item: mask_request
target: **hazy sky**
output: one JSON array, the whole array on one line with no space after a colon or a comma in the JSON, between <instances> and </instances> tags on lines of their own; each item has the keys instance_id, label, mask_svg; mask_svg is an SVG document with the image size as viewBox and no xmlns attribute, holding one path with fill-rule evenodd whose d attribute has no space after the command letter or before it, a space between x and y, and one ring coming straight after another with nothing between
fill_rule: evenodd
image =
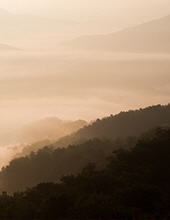
<instances>
[{"instance_id":1,"label":"hazy sky","mask_svg":"<svg viewBox=\"0 0 170 220\"><path fill-rule=\"evenodd\" d=\"M19 16L12 15L11 21L8 16L0 17L0 25L1 29L0 42L15 46L20 47L18 42L22 42L23 46L26 50L15 52L19 55L13 54L6 54L0 53L0 128L3 132L6 126L8 130L14 126L45 117L56 116L63 119L76 119L80 118L89 120L117 113L120 111L144 107L155 104L166 104L169 102L170 88L170 76L169 72L170 68L170 56L158 54L136 55L128 54L122 55L109 52L105 54L103 52L95 54L91 53L77 53L74 51L61 51L57 46L57 37L65 35L67 40L68 36L78 32L80 27L86 32L86 27L89 32L82 34L94 34L89 31L96 28L96 33L100 31L95 27L103 22L76 22L80 24L78 25L73 22L68 22L63 28L59 26L60 22L37 18L38 22L34 22L34 17L28 16ZM0 0L0 7L7 10L12 13L31 13L35 15L61 19L67 19L80 21L85 20L89 20L112 21L118 27L122 27L121 23L127 27L154 19L160 18L170 14L170 0L59 0ZM45 46L52 48L57 48L55 51L44 54ZM38 41L42 50L37 52L34 47ZM109 26L109 33L113 31L114 25ZM55 29L50 24L56 22ZM49 22L44 26L44 20ZM50 27L54 33L49 31ZM29 47L33 47L33 52ZM62 20L61 25L65 23ZM43 20L41 24L39 20ZM31 25L35 23L37 26ZM88 24L91 28L87 28Z\"/></svg>"},{"instance_id":2,"label":"hazy sky","mask_svg":"<svg viewBox=\"0 0 170 220\"><path fill-rule=\"evenodd\" d=\"M86 20L93 19L107 20L114 19L127 19L131 24L135 20L136 23L145 21L150 20L154 18L158 18L170 13L170 0L35 0L0 0L0 7L16 13L23 13L28 12L33 14L38 15L49 17L54 17L64 19L82 19Z\"/></svg>"}]
</instances>

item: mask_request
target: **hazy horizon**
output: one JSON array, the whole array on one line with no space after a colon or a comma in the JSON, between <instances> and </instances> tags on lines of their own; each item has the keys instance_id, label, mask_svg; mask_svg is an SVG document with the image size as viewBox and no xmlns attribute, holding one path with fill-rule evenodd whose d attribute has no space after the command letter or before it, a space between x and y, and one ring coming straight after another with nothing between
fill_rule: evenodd
<instances>
[{"instance_id":1,"label":"hazy horizon","mask_svg":"<svg viewBox=\"0 0 170 220\"><path fill-rule=\"evenodd\" d=\"M0 26L1 30L0 43L0 123L1 134L0 138L28 123L48 117L55 116L64 120L74 120L81 119L89 121L132 109L143 108L152 105L162 104L164 105L169 103L170 88L170 78L169 74L170 66L170 54L166 52L152 50L146 53L136 50L136 52L125 51L123 52L105 49L105 43L103 43L104 50L83 50L72 47L64 47L59 43L66 40L69 41L77 38L83 35L93 35L94 37L99 34L103 39L109 34L127 28L127 36L135 43L138 39L132 38L136 35L128 35L128 30L132 30L134 26L150 21L155 20L155 24L160 19L170 14L170 1L148 0L139 1L135 0L123 1L108 0L104 2L103 0L84 0L80 1L76 0L51 0L50 2L46 0L39 2L31 0L18 0L17 3L6 0L0 0ZM167 39L167 22L165 22L165 28L159 31L162 35L165 45L169 46L169 39ZM148 29L143 28L141 32L146 36L145 42L148 44L152 41L146 33ZM4 44L21 49L10 51L10 46L6 52L2 44ZM152 29L156 30L157 26ZM140 33L140 26L138 28Z\"/></svg>"},{"instance_id":2,"label":"hazy horizon","mask_svg":"<svg viewBox=\"0 0 170 220\"><path fill-rule=\"evenodd\" d=\"M0 0L0 150L0 219L134 219L168 219L170 198L168 177L170 156L169 146L170 134L170 0L81 0L19 0L15 1L7 0Z\"/></svg>"},{"instance_id":3,"label":"hazy horizon","mask_svg":"<svg viewBox=\"0 0 170 220\"><path fill-rule=\"evenodd\" d=\"M69 120L83 119L89 121L122 111L146 107L150 105L165 104L169 103L169 88L168 81L170 80L169 73L168 75L170 55L166 54L133 54L93 52L89 56L88 52L73 52L63 50L63 53L49 54L38 54L22 52L8 56L2 54L0 63L1 85L1 125L15 128L15 124L18 127L33 121L48 117L55 116L64 120Z\"/></svg>"},{"instance_id":4,"label":"hazy horizon","mask_svg":"<svg viewBox=\"0 0 170 220\"><path fill-rule=\"evenodd\" d=\"M86 1L84 0L80 1L76 0L63 0L65 1L53 0L49 1L45 0L40 3L35 1L20 0L16 3L8 0L0 0L0 19L1 17L0 26L1 30L0 43L11 44L9 45L19 47L22 49L41 49L42 45L45 50L57 48L57 43L63 40L70 40L82 35L101 34L106 34L118 31L122 29L135 26L155 19L159 19L170 14L170 1L164 1L154 0L154 5L152 0L145 0L141 2L136 0L131 0L127 2L123 0L118 1L112 0L107 0L104 4L103 0Z\"/></svg>"},{"instance_id":5,"label":"hazy horizon","mask_svg":"<svg viewBox=\"0 0 170 220\"><path fill-rule=\"evenodd\" d=\"M0 0L0 8L3 8L13 13L30 13L38 16L42 16L46 17L59 19L88 20L111 20L115 19L123 22L123 19L126 19L126 22L137 24L142 23L146 21L151 20L162 17L170 13L169 6L170 8L170 1L168 0L161 1L159 0L151 1L153 0L142 0L144 1L132 0L127 1L121 0L118 1L114 0L108 0L104 2L103 0L92 0L94 1L86 0L79 1L77 0L62 0L64 1L56 0L52 0L49 2L48 0L44 0L40 2L35 1L31 0L18 0L17 3L9 0Z\"/></svg>"}]
</instances>

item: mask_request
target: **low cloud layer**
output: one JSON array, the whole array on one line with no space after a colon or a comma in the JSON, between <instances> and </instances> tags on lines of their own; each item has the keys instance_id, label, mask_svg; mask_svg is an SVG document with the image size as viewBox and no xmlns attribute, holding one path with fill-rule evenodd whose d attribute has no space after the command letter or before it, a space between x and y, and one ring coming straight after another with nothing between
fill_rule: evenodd
<instances>
[{"instance_id":1,"label":"low cloud layer","mask_svg":"<svg viewBox=\"0 0 170 220\"><path fill-rule=\"evenodd\" d=\"M53 55L48 54L44 55L24 54L16 56L3 56L0 62L1 66L0 96L1 104L0 115L2 123L15 124L19 125L28 121L32 121L38 118L55 115L64 119L75 119L82 118L87 120L91 120L97 117L102 117L109 114L114 114L122 110L132 109L158 103L165 104L169 102L170 88L170 75L169 77L170 64L168 55L139 55L102 53L73 53L63 52L63 54Z\"/></svg>"}]
</instances>

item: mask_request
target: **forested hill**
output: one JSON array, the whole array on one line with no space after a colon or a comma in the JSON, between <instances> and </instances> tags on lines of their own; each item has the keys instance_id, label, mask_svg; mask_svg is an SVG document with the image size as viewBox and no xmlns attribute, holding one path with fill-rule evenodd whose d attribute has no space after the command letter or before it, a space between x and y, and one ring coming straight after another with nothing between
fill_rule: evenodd
<instances>
[{"instance_id":1,"label":"forested hill","mask_svg":"<svg viewBox=\"0 0 170 220\"><path fill-rule=\"evenodd\" d=\"M10 197L4 190L0 196L0 219L18 219L22 220L29 219L169 219L170 215L170 166L170 129L157 129L156 136L151 140L139 140L135 147L129 150L117 150L110 157L107 166L102 169L96 169L94 164L90 164L83 169L77 176L71 175L63 177L61 184L49 183L42 183L32 188L17 192ZM12 176L17 179L17 175Z\"/></svg>"},{"instance_id":2,"label":"forested hill","mask_svg":"<svg viewBox=\"0 0 170 220\"><path fill-rule=\"evenodd\" d=\"M43 141L48 140L46 139L50 140L47 142L51 143L58 140L58 139L67 135L69 135L77 131L81 128L88 124L87 122L83 120L69 121L62 120L56 117L49 117L42 119L25 125L20 128L15 130L14 132L8 133L7 134L0 137L0 144L3 145L15 145L14 148L21 148L18 146L14 144L17 143L28 143L28 145L27 149L23 154L25 155L26 152L29 152L38 150L43 143ZM30 146L30 145L34 145L35 146ZM42 144L39 143L41 142Z\"/></svg>"},{"instance_id":3,"label":"forested hill","mask_svg":"<svg viewBox=\"0 0 170 220\"><path fill-rule=\"evenodd\" d=\"M92 124L81 129L74 134L61 139L52 145L52 146L58 149L49 148L50 146L40 150L36 153L32 153L27 156L12 160L9 165L3 168L0 174L0 185L2 189L11 192L33 186L39 183L52 181L55 182L59 181L62 175L75 174L90 162L92 163L96 163L98 167L104 167L106 163L106 159L113 150L123 148L132 148L136 143L136 138L132 136L139 136L147 131L146 137L148 137L152 132L147 132L149 130L158 126L164 126L162 127L170 126L170 105L163 106L159 105L133 111L122 112L114 116L110 116L102 119L103 120L98 119Z\"/></svg>"},{"instance_id":4,"label":"forested hill","mask_svg":"<svg viewBox=\"0 0 170 220\"><path fill-rule=\"evenodd\" d=\"M83 120L69 121L64 121L56 117L49 117L34 122L26 125L20 128L14 135L17 136L18 140L18 142L34 143L34 142L43 140L47 139L52 140L57 140L62 137L73 133L75 132L86 125L87 125L87 122Z\"/></svg>"},{"instance_id":5,"label":"forested hill","mask_svg":"<svg viewBox=\"0 0 170 220\"><path fill-rule=\"evenodd\" d=\"M27 156L14 159L10 162L8 166L2 168L2 170L0 173L0 190L5 190L9 193L20 190L23 190L27 187L31 187L39 183L44 182L59 182L61 177L64 175L73 174L77 174L84 167L89 163L95 163L98 168L103 168L106 163L106 158L115 150L121 148L121 143L110 141L112 140L100 139L92 139L94 140L89 140L82 144L74 145L70 145L66 148L59 148L54 150L48 147L45 147L34 154L33 152ZM126 147L126 144L123 146Z\"/></svg>"},{"instance_id":6,"label":"forested hill","mask_svg":"<svg viewBox=\"0 0 170 220\"><path fill-rule=\"evenodd\" d=\"M54 147L67 147L68 144L78 143L82 141L87 140L91 138L107 138L113 140L119 138L125 138L129 136L134 136L138 137L143 133L155 127L160 126L170 126L170 104L164 106L160 105L147 107L147 108L125 112L122 112L116 115L111 115L108 117L102 119L98 119L90 125L86 126L78 131L72 135L60 139L60 140L53 144Z\"/></svg>"}]
</instances>

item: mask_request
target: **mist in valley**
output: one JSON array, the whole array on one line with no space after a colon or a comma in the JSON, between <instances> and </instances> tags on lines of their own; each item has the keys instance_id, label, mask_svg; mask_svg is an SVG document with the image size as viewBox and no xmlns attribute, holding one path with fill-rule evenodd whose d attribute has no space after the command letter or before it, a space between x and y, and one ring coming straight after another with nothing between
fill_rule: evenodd
<instances>
[{"instance_id":1,"label":"mist in valley","mask_svg":"<svg viewBox=\"0 0 170 220\"><path fill-rule=\"evenodd\" d=\"M1 131L0 140L1 148L8 146L8 150L1 151L1 158L7 156L7 162L3 159L2 165L5 165L16 153L21 152L22 147L15 150L11 146L22 143L29 144L46 139L45 131L43 136L31 140L22 138L17 139L19 131L22 133L18 136L31 136L29 129L24 135L25 130L22 127L27 124L48 117L55 116L63 120L75 120L82 119L89 122L94 119L127 110L143 107L161 102L163 105L169 102L170 89L169 85L170 79L169 73L170 65L170 56L167 54L145 54L104 52L68 50L60 48L56 51L46 51L44 52L24 51L1 54L0 64L1 68L0 72L1 76L0 86L1 92L0 124ZM49 129L44 124L45 130ZM36 137L36 131L32 135ZM60 127L57 132L61 133ZM63 132L63 136L68 133Z\"/></svg>"},{"instance_id":2,"label":"mist in valley","mask_svg":"<svg viewBox=\"0 0 170 220\"><path fill-rule=\"evenodd\" d=\"M0 196L0 200L6 198L6 191L11 194L15 191L22 190L40 183L38 187L43 188L47 182L58 183L54 201L65 206L62 202L67 201L61 192L65 193L72 182L77 191L82 180L80 188L89 189L88 177L96 178L93 184L102 183L87 202L87 207L91 207L89 200L94 204L104 202L104 207L109 207L107 203L110 198L111 181L117 191L113 192L112 197L119 198L119 191L130 194L131 186L138 188L155 195L163 195L167 187L163 178L167 176L168 153L161 151L164 146L168 148L170 117L170 107L169 103L170 91L170 33L169 29L170 17L170 2L155 0L131 1L101 0L68 0L54 0L48 1L18 0L17 4L8 0L0 0L0 7L0 159L0 191L4 192ZM45 219L43 213L49 210L42 208L51 203L45 199L54 194L47 190L48 197L41 200L37 210L38 214L29 219ZM126 213L134 214L136 219L148 219L154 215L142 215L145 208L138 207L133 209L133 203ZM159 186L160 192L151 184L163 169L162 181ZM75 214L80 207L67 210L73 210L71 218L88 218L85 213L83 217ZM110 209L103 212L108 216L104 219L115 219L108 214ZM144 177L142 181L138 174L146 171ZM113 207L118 202L115 200L108 203ZM149 166L144 165L146 154ZM120 203L115 210L119 210L123 203ZM108 190L105 184L102 174L106 179ZM159 164L161 168L154 168L155 164ZM67 205L71 204L72 199L69 198ZM0 219L7 219L0 213ZM170 198L165 192L165 200ZM156 146L157 152L153 150L152 146ZM122 157L127 161L127 168ZM114 216L123 219L122 215ZM82 198L77 199L79 205ZM159 161L159 154L163 159ZM64 175L71 175L60 179ZM83 194L87 196L90 191ZM100 210L97 205L95 210ZM100 214L97 219L102 219ZM20 216L19 219L27 219ZM142 214L138 216L139 210ZM164 167L164 157L166 162ZM31 187L27 195L31 192ZM49 184L49 188L53 186ZM126 188L122 190L122 186ZM58 195L62 197L58 199Z\"/></svg>"}]
</instances>

